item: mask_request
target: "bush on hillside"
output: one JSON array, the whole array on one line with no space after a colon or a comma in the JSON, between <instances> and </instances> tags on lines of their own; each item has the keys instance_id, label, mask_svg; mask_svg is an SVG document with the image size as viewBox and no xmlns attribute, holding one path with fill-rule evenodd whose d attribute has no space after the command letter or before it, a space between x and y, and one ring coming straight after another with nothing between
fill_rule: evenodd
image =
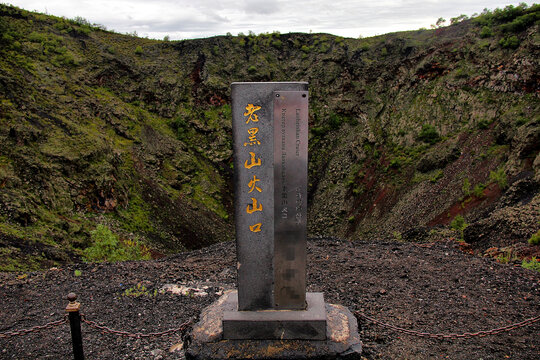
<instances>
[{"instance_id":1,"label":"bush on hillside","mask_svg":"<svg viewBox=\"0 0 540 360\"><path fill-rule=\"evenodd\" d=\"M505 48L516 49L518 46L519 48L520 40L516 37L518 36L513 35L513 36L503 38L499 41L499 45L503 48Z\"/></svg>"},{"instance_id":2,"label":"bush on hillside","mask_svg":"<svg viewBox=\"0 0 540 360\"><path fill-rule=\"evenodd\" d=\"M147 249L136 240L128 241L124 244L119 241L117 236L108 228L100 223L95 230L91 231L91 237L93 244L84 250L84 257L86 261L93 262L101 262L106 261L113 262L131 260L146 260L150 259L150 255Z\"/></svg>"},{"instance_id":3,"label":"bush on hillside","mask_svg":"<svg viewBox=\"0 0 540 360\"><path fill-rule=\"evenodd\" d=\"M418 140L422 141L426 143L433 144L437 143L440 140L440 136L435 127L429 124L424 124L418 136Z\"/></svg>"},{"instance_id":4,"label":"bush on hillside","mask_svg":"<svg viewBox=\"0 0 540 360\"><path fill-rule=\"evenodd\" d=\"M528 243L531 245L539 245L540 243L540 230L539 230L529 238Z\"/></svg>"}]
</instances>

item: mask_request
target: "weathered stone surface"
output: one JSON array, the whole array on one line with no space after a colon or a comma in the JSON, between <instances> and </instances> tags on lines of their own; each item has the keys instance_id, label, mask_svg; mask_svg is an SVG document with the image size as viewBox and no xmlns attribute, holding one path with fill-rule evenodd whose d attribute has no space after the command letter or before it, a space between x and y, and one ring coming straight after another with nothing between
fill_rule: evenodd
<instances>
[{"instance_id":1,"label":"weathered stone surface","mask_svg":"<svg viewBox=\"0 0 540 360\"><path fill-rule=\"evenodd\" d=\"M428 172L432 170L443 168L449 163L450 163L460 157L460 150L456 142L450 142L447 144L441 144L433 149L429 152L424 155L418 162L417 169L422 172Z\"/></svg>"},{"instance_id":2,"label":"weathered stone surface","mask_svg":"<svg viewBox=\"0 0 540 360\"><path fill-rule=\"evenodd\" d=\"M200 322L195 325L191 334L191 343L186 352L187 359L207 359L211 360L224 359L354 359L360 359L362 347L358 333L358 327L356 319L348 309L340 305L325 304L327 319L326 340L223 340L221 320L224 312L230 309L227 300L231 293L229 292L212 305L203 311Z\"/></svg>"},{"instance_id":3,"label":"weathered stone surface","mask_svg":"<svg viewBox=\"0 0 540 360\"><path fill-rule=\"evenodd\" d=\"M192 338L202 343L217 341L222 339L222 334L223 330L222 323L222 319L224 311L232 311L236 310L234 302L228 301L233 291L228 291L211 305L203 310L200 316L200 321L192 328Z\"/></svg>"}]
</instances>

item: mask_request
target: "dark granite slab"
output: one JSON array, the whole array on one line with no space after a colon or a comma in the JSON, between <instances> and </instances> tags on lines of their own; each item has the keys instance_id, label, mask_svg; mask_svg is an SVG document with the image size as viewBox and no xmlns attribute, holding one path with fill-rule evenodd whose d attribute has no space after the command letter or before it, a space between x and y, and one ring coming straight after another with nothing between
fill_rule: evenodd
<instances>
[{"instance_id":1,"label":"dark granite slab","mask_svg":"<svg viewBox=\"0 0 540 360\"><path fill-rule=\"evenodd\" d=\"M223 339L244 339L248 340L267 339L278 339L282 340L289 339L326 340L326 312L323 295L322 293L307 293L306 298L307 306L306 310L278 310L256 311L224 311L223 316ZM232 293L227 300L233 308L237 302L236 294Z\"/></svg>"},{"instance_id":2,"label":"dark granite slab","mask_svg":"<svg viewBox=\"0 0 540 360\"><path fill-rule=\"evenodd\" d=\"M235 218L238 264L239 310L265 310L274 308L273 294L274 274L274 171L273 167L274 157L274 91L307 91L308 84L304 82L274 82L252 83L239 82L231 84L234 152Z\"/></svg>"}]
</instances>

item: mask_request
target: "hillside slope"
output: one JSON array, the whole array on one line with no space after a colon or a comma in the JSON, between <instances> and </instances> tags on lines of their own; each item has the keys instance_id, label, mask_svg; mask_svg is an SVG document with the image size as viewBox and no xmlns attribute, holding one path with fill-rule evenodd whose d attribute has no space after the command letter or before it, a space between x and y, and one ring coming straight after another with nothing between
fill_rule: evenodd
<instances>
[{"instance_id":1,"label":"hillside slope","mask_svg":"<svg viewBox=\"0 0 540 360\"><path fill-rule=\"evenodd\" d=\"M324 34L267 34L170 42L144 39L109 32L80 20L68 20L0 5L0 255L0 267L5 270L36 268L81 258L98 240L91 232L100 223L118 235L122 247L145 245L143 250L156 256L233 239L231 117L229 84L234 81L309 81L310 90L309 232L351 238L391 238L417 241L442 236L463 237L478 250L523 243L539 229L540 135L538 5L494 11L444 28L398 33L364 39L346 39ZM459 214L469 226L462 230L450 230L449 225Z\"/></svg>"}]
</instances>

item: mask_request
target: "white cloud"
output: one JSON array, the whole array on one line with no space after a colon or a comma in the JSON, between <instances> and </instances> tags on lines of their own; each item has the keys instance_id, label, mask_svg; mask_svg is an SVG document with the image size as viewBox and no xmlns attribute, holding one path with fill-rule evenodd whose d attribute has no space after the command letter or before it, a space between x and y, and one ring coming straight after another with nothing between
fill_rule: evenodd
<instances>
[{"instance_id":1,"label":"white cloud","mask_svg":"<svg viewBox=\"0 0 540 360\"><path fill-rule=\"evenodd\" d=\"M258 14L267 15L279 12L281 7L279 1L273 0L275 1L265 0L245 0L243 6L244 11L248 14Z\"/></svg>"},{"instance_id":2,"label":"white cloud","mask_svg":"<svg viewBox=\"0 0 540 360\"><path fill-rule=\"evenodd\" d=\"M462 0L389 0L367 1L341 0L220 0L160 0L156 1L140 0L83 0L79 1L67 0L10 0L12 4L23 8L71 18L81 16L93 23L103 24L108 28L120 32L130 32L137 31L139 35L162 39L164 35L170 35L171 39L183 39L233 33L253 31L256 33L278 31L283 32L326 32L344 36L356 37L360 35L367 36L405 30L413 30L422 27L428 27L440 17L448 19L462 14L470 15L481 12L485 7L492 9L510 4L517 5L521 1L481 0L476 1Z\"/></svg>"}]
</instances>

